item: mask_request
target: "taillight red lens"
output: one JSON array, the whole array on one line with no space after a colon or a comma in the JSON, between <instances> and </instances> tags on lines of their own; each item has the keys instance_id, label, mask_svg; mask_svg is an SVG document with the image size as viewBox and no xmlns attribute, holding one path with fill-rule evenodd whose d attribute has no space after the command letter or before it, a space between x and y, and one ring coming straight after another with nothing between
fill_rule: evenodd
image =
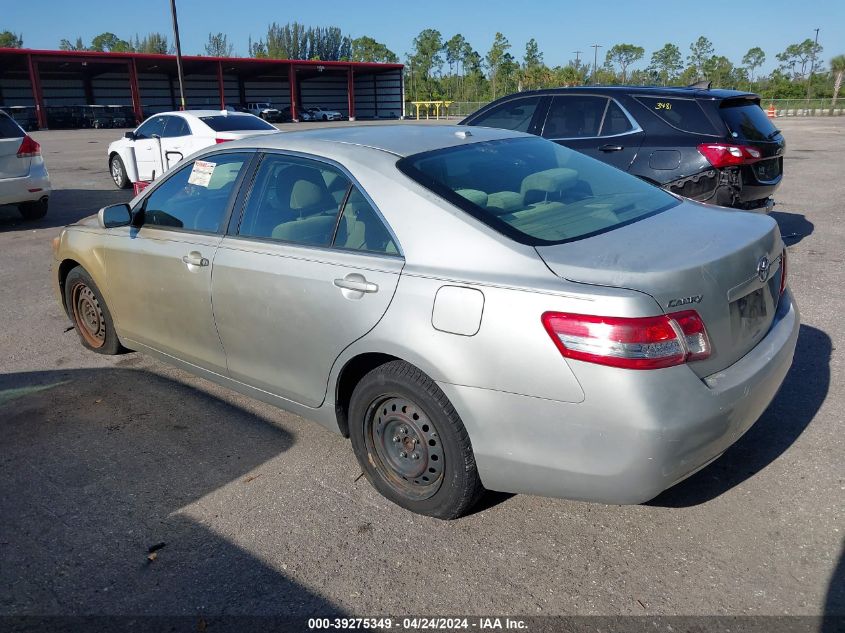
<instances>
[{"instance_id":1,"label":"taillight red lens","mask_svg":"<svg viewBox=\"0 0 845 633\"><path fill-rule=\"evenodd\" d=\"M709 144L700 144L697 149L714 167L719 168L740 165L750 163L760 159L762 155L760 151L753 147L742 145L713 143Z\"/></svg>"},{"instance_id":2,"label":"taillight red lens","mask_svg":"<svg viewBox=\"0 0 845 633\"><path fill-rule=\"evenodd\" d=\"M710 343L702 320L695 311L683 311L675 314L640 318L610 317L552 312L543 313L542 321L545 328L564 357L627 369L654 369L668 367L706 358L710 355Z\"/></svg>"},{"instance_id":3,"label":"taillight red lens","mask_svg":"<svg viewBox=\"0 0 845 633\"><path fill-rule=\"evenodd\" d=\"M28 135L25 135L19 148L17 154L18 158L32 157L41 155L41 151L40 144L38 143Z\"/></svg>"},{"instance_id":4,"label":"taillight red lens","mask_svg":"<svg viewBox=\"0 0 845 633\"><path fill-rule=\"evenodd\" d=\"M228 139L217 137L215 140L217 145L218 144L219 144L227 142L233 139Z\"/></svg>"},{"instance_id":5,"label":"taillight red lens","mask_svg":"<svg viewBox=\"0 0 845 633\"><path fill-rule=\"evenodd\" d=\"M782 252L781 265L780 287L779 292L781 296L786 289L787 279L787 252L785 247Z\"/></svg>"}]
</instances>

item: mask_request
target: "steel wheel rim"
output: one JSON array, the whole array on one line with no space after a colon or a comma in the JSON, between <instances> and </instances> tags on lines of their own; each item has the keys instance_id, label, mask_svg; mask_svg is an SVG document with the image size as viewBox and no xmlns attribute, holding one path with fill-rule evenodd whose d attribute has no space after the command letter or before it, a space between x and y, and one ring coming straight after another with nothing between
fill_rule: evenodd
<instances>
[{"instance_id":1,"label":"steel wheel rim","mask_svg":"<svg viewBox=\"0 0 845 633\"><path fill-rule=\"evenodd\" d=\"M111 170L113 179L115 183L119 184L122 180L121 175L121 170L117 160L113 159L112 162L112 168Z\"/></svg>"},{"instance_id":2,"label":"steel wheel rim","mask_svg":"<svg viewBox=\"0 0 845 633\"><path fill-rule=\"evenodd\" d=\"M77 329L88 344L94 348L100 348L105 344L106 326L103 311L93 291L85 284L80 282L73 287L71 295L73 316Z\"/></svg>"},{"instance_id":3,"label":"steel wheel rim","mask_svg":"<svg viewBox=\"0 0 845 633\"><path fill-rule=\"evenodd\" d=\"M412 500L422 500L430 498L440 489L444 476L445 458L441 440L434 425L422 409L409 399L396 395L382 397L372 403L368 410L365 422L365 442L370 460L388 485L403 496Z\"/></svg>"}]
</instances>

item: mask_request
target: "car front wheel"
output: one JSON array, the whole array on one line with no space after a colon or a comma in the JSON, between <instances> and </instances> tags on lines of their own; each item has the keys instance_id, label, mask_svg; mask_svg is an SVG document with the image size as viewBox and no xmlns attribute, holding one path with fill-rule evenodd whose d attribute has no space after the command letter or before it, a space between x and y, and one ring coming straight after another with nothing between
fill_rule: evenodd
<instances>
[{"instance_id":1,"label":"car front wheel","mask_svg":"<svg viewBox=\"0 0 845 633\"><path fill-rule=\"evenodd\" d=\"M351 440L356 457L367 478L379 493L400 506L417 513L444 519L458 518L470 510L483 493L469 437L459 416L440 388L426 375L415 367L403 361L392 361L372 370L357 385L351 398L349 414Z\"/></svg>"},{"instance_id":2,"label":"car front wheel","mask_svg":"<svg viewBox=\"0 0 845 633\"><path fill-rule=\"evenodd\" d=\"M126 171L125 165L119 155L115 154L110 160L109 164L110 170L110 174L114 183L117 188L122 189L128 188L130 184Z\"/></svg>"},{"instance_id":3,"label":"car front wheel","mask_svg":"<svg viewBox=\"0 0 845 633\"><path fill-rule=\"evenodd\" d=\"M65 304L83 346L95 352L106 355L116 355L124 349L120 343L114 328L112 317L99 290L88 273L81 266L77 266L68 273L64 284Z\"/></svg>"}]
</instances>

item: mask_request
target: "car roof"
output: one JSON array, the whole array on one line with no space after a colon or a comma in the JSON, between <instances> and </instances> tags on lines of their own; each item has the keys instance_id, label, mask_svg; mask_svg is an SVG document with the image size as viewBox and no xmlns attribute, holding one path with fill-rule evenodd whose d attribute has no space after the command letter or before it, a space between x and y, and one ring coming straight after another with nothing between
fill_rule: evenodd
<instances>
[{"instance_id":1,"label":"car roof","mask_svg":"<svg viewBox=\"0 0 845 633\"><path fill-rule=\"evenodd\" d=\"M294 145L298 148L316 143L333 143L379 150L403 157L424 152L477 142L517 137L536 138L523 133L499 129L479 127L468 130L465 126L452 125L412 124L401 123L325 128L252 137L237 143L241 145L271 149L292 149Z\"/></svg>"},{"instance_id":2,"label":"car roof","mask_svg":"<svg viewBox=\"0 0 845 633\"><path fill-rule=\"evenodd\" d=\"M738 97L759 97L754 93L724 89L705 89L693 87L634 86L630 85L617 86L597 85L587 86L559 87L527 91L507 96L502 99L516 96L573 93L581 92L594 94L596 93L609 95L616 94L631 94L663 96L669 96L717 100Z\"/></svg>"}]
</instances>

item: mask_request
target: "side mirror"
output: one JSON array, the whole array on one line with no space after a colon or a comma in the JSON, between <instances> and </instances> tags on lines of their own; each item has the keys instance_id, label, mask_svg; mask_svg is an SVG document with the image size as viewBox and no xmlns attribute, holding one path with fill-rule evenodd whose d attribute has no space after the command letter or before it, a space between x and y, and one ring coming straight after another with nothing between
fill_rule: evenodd
<instances>
[{"instance_id":1,"label":"side mirror","mask_svg":"<svg viewBox=\"0 0 845 633\"><path fill-rule=\"evenodd\" d=\"M131 221L131 209L127 203L106 206L99 210L98 215L98 222L101 228L112 228L124 226L128 226Z\"/></svg>"},{"instance_id":2,"label":"side mirror","mask_svg":"<svg viewBox=\"0 0 845 633\"><path fill-rule=\"evenodd\" d=\"M129 131L124 134L124 138L128 139L129 140L134 140L136 139L136 135L133 131Z\"/></svg>"}]
</instances>

